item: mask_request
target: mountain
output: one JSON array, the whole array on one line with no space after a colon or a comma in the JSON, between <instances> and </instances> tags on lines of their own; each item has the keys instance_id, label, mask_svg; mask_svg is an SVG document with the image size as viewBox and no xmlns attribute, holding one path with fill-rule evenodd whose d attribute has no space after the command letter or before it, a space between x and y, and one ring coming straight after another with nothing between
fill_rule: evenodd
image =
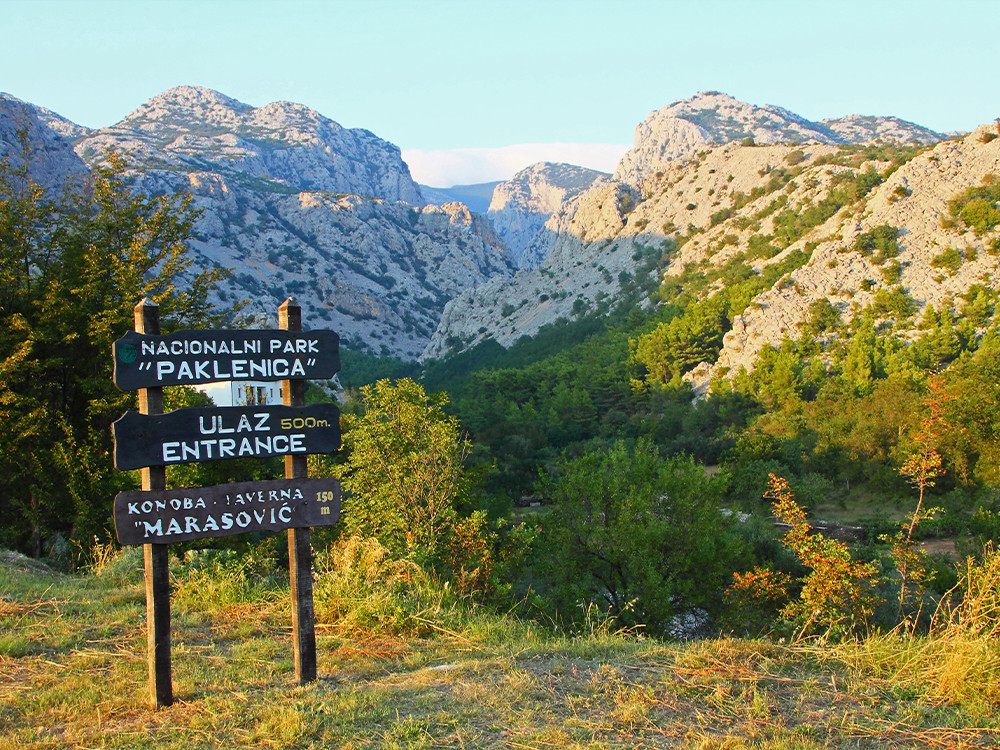
<instances>
[{"instance_id":1,"label":"mountain","mask_svg":"<svg viewBox=\"0 0 1000 750\"><path fill-rule=\"evenodd\" d=\"M8 159L14 166L23 162L25 144L30 144L29 176L37 183L47 189L53 189L72 181L82 178L88 171L86 166L73 150L71 139L86 130L43 108L26 103L5 93L0 93L0 160Z\"/></svg>"},{"instance_id":2,"label":"mountain","mask_svg":"<svg viewBox=\"0 0 1000 750\"><path fill-rule=\"evenodd\" d=\"M547 220L559 210L563 203L608 175L592 169L561 163L540 162L526 167L510 179L497 185L493 192L487 215L499 237L507 244L518 267L537 267L551 248L553 236L539 237Z\"/></svg>"},{"instance_id":3,"label":"mountain","mask_svg":"<svg viewBox=\"0 0 1000 750\"><path fill-rule=\"evenodd\" d=\"M877 137L883 144L870 147L836 142L832 136L772 107L753 120L752 144L735 125L756 109L713 94L718 109L712 117L697 107L709 94L666 109L678 114L701 111L701 123L724 121L727 135L738 139L721 145L664 140L666 131L641 127L635 150L621 162L615 179L603 181L569 199L548 221L545 229L555 237L551 251L539 267L492 280L450 302L423 358L436 358L489 339L506 346L550 323L605 309L635 285L656 282L655 264L664 266L663 279L689 294L710 296L731 285L753 278L757 289L741 305L716 359L689 370L685 376L702 392L714 377L733 377L741 368L752 369L760 352L788 336L796 338L819 302L829 302L844 323L867 307L880 310L891 302L914 313L894 321L895 336L913 336L923 310L941 308L977 284L1000 289L1000 272L995 256L1000 240L995 231L981 236L953 219L949 201L1000 174L1000 141L993 126L985 126L962 138L932 145L892 144L888 136L920 141L920 130L885 117L852 135L862 140ZM840 121L828 126L840 141L852 134ZM670 127L703 127L676 115ZM798 143L759 145L765 140L793 139ZM857 118L842 118L861 127Z\"/></svg>"},{"instance_id":4,"label":"mountain","mask_svg":"<svg viewBox=\"0 0 1000 750\"><path fill-rule=\"evenodd\" d=\"M334 327L355 347L410 359L441 357L491 338L506 345L548 323L603 309L659 278L658 263L669 277L687 283L696 268L718 289L724 263L743 263L745 273L764 275L800 251L807 259L784 275L800 280L806 304L838 283L853 284L865 261L837 257L839 271L814 267L837 236L844 244L875 230L865 217L883 199L895 209L915 204L917 214L901 216L899 247L914 253L899 273L918 307L936 303L938 293L959 293L967 280L964 268L933 285L916 272L934 242L979 247L972 239L930 233L917 250L907 222L943 220L947 200L986 174L974 136L941 144L898 169L885 147L864 151L856 143L933 142L939 134L897 118L850 116L815 123L776 106L757 107L717 92L706 92L655 111L636 127L636 142L611 177L570 165L536 164L493 188L487 218L448 198L463 195L480 207L489 185L423 191L411 177L397 147L362 129L348 129L300 104L280 102L254 107L208 89L178 86L150 100L113 126L89 131L49 111L4 95L0 100L0 147L5 155L17 155L19 133L26 133L36 159L32 174L47 187L61 184L104 162L108 149L117 151L136 187L153 195L188 190L201 212L191 249L199 266L222 266L234 274L218 291L218 301L246 301L249 315L272 319L278 303L291 294L303 305L307 324ZM720 358L688 376L699 380L748 363L734 354L741 345L751 359L757 341L773 341L772 330L789 330L803 309L784 301L788 289L771 286L754 302L778 313L760 318L753 306L736 318ZM762 238L787 230L788 215L807 214L840 190L838 180L862 181L871 169L884 176L908 175L914 185L885 181L859 202L841 207L856 217L854 233L828 216L801 235L769 246ZM871 272L854 292L860 302L887 285ZM950 171L935 177L934 164L947 164ZM922 188L940 178L929 199ZM428 194L444 205L427 205Z\"/></svg>"},{"instance_id":5,"label":"mountain","mask_svg":"<svg viewBox=\"0 0 1000 750\"><path fill-rule=\"evenodd\" d=\"M249 181L256 179L293 189L367 195L390 201L404 201L417 206L425 203L397 148L364 129L346 129L303 105L279 101L255 108L208 89L180 85L154 97L113 126L88 133L77 145L77 151L89 164L100 160L108 147L122 152L132 167L163 172L208 172Z\"/></svg>"},{"instance_id":6,"label":"mountain","mask_svg":"<svg viewBox=\"0 0 1000 750\"><path fill-rule=\"evenodd\" d=\"M924 127L896 117L886 116L879 117L853 114L843 117L820 120L820 124L835 134L846 143L873 143L879 141L905 143L928 144L947 139L949 136L936 132Z\"/></svg>"},{"instance_id":7,"label":"mountain","mask_svg":"<svg viewBox=\"0 0 1000 750\"><path fill-rule=\"evenodd\" d=\"M677 102L650 113L635 129L635 147L624 156L614 174L614 179L636 185L673 161L686 159L707 147L751 139L757 144L794 143L854 144L871 142L880 138L897 141L927 143L941 140L942 136L920 126L896 118L852 116L815 123L775 105L759 106L743 102L721 92L707 91Z\"/></svg>"},{"instance_id":8,"label":"mountain","mask_svg":"<svg viewBox=\"0 0 1000 750\"><path fill-rule=\"evenodd\" d=\"M470 209L478 213L485 214L488 210L494 189L500 183L497 181L492 182L462 185L456 185L446 188L436 188L423 185L419 185L421 192L428 202L439 205L451 202L462 202Z\"/></svg>"},{"instance_id":9,"label":"mountain","mask_svg":"<svg viewBox=\"0 0 1000 750\"><path fill-rule=\"evenodd\" d=\"M220 286L219 301L247 301L246 313L266 321L285 297L293 295L303 307L306 326L333 326L353 348L414 359L425 347L447 301L469 287L513 271L512 259L485 219L458 203L428 206L396 147L365 130L347 129L302 105L280 101L255 108L212 90L182 86L155 97L114 125L78 135L74 149L90 167L103 163L109 148L119 152L136 187L152 195L188 191L202 212L191 247L199 266L222 266L234 275Z\"/></svg>"}]
</instances>

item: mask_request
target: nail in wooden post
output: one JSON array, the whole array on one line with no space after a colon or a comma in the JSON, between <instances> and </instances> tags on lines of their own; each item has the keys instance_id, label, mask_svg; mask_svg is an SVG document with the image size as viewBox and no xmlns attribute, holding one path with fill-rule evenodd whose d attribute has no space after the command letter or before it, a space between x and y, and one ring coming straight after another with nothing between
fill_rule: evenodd
<instances>
[{"instance_id":1,"label":"nail in wooden post","mask_svg":"<svg viewBox=\"0 0 1000 750\"><path fill-rule=\"evenodd\" d=\"M292 604L292 630L296 680L302 685L315 680L317 675L310 532L309 528L288 529L288 542ZM289 297L279 308L279 329L293 331L302 331L301 307ZM301 406L305 404L305 380L284 380L282 384L283 403L288 406ZM307 459L305 455L285 455L285 478L304 478L308 476Z\"/></svg>"},{"instance_id":2,"label":"nail in wooden post","mask_svg":"<svg viewBox=\"0 0 1000 750\"><path fill-rule=\"evenodd\" d=\"M147 649L148 677L151 702L154 708L169 706L173 701L171 667L170 600L168 558L168 544L143 544L143 550L147 616ZM158 305L145 297L134 309L134 327L137 332L156 335L160 334ZM139 409L140 414L163 414L163 398L161 386L138 389ZM164 466L141 468L141 489L146 490L166 490L166 471Z\"/></svg>"}]
</instances>

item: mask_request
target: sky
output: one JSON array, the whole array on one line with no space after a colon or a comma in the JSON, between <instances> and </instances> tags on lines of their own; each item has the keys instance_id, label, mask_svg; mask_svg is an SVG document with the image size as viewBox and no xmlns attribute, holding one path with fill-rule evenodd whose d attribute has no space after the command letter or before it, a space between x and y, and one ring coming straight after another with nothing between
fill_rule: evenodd
<instances>
[{"instance_id":1,"label":"sky","mask_svg":"<svg viewBox=\"0 0 1000 750\"><path fill-rule=\"evenodd\" d=\"M50 109L88 128L111 125L156 94L178 84L205 86L257 107L275 100L299 101L346 127L365 128L400 147L417 181L438 187L503 179L535 160L565 160L609 171L632 142L634 127L654 110L704 90L719 90L752 104L776 104L812 120L851 114L894 115L942 132L969 130L1000 115L1000 0L848 0L820 2L808 0L529 0L0 0L0 90Z\"/></svg>"}]
</instances>

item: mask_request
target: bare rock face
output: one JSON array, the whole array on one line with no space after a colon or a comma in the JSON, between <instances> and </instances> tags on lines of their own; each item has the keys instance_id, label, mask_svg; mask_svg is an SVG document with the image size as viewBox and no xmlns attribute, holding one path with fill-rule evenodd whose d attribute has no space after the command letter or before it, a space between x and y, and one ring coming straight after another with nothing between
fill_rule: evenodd
<instances>
[{"instance_id":1,"label":"bare rock face","mask_svg":"<svg viewBox=\"0 0 1000 750\"><path fill-rule=\"evenodd\" d=\"M776 106L760 107L742 102L722 92L701 92L690 99L682 100L650 113L644 122L636 126L634 148L624 156L614 174L614 179L636 185L673 161L687 159L705 147L749 139L760 144L791 142L837 143L842 140L826 128Z\"/></svg>"},{"instance_id":2,"label":"bare rock face","mask_svg":"<svg viewBox=\"0 0 1000 750\"><path fill-rule=\"evenodd\" d=\"M19 166L27 160L30 178L46 189L51 189L80 179L88 173L86 165L73 151L71 138L87 130L43 108L27 103L7 94L0 93L0 160L7 160L11 166Z\"/></svg>"},{"instance_id":3,"label":"bare rock face","mask_svg":"<svg viewBox=\"0 0 1000 750\"><path fill-rule=\"evenodd\" d=\"M244 312L259 325L273 324L278 304L291 295L302 305L307 327L333 327L352 348L413 359L424 350L448 300L495 276L513 273L511 256L486 219L458 203L427 207L396 147L363 130L347 130L304 106L282 102L254 108L208 89L178 87L152 99L114 126L89 132L53 114L7 98L0 100L0 149L16 151L17 129L23 120L31 129L37 181L59 187L72 174L86 175L90 166L104 163L109 148L121 155L134 188L151 195L190 193L201 212L190 247L196 270L216 266L231 272L212 298L219 303L245 302Z\"/></svg>"},{"instance_id":4,"label":"bare rock face","mask_svg":"<svg viewBox=\"0 0 1000 750\"><path fill-rule=\"evenodd\" d=\"M830 130L845 142L856 144L873 143L878 141L904 143L931 144L945 139L944 135L914 123L892 116L865 116L857 114L852 114L844 117L821 120L819 124Z\"/></svg>"},{"instance_id":5,"label":"bare rock face","mask_svg":"<svg viewBox=\"0 0 1000 750\"><path fill-rule=\"evenodd\" d=\"M439 325L421 358L425 360L443 357L491 338L507 347L522 336L535 334L542 326L581 315L619 292L623 279L636 270L635 247L626 236L615 242L627 225L639 195L632 187L602 178L596 185L563 203L558 211L550 217L544 228L546 235L555 239L539 268L521 268L513 277L499 275L476 287L465 291L446 306Z\"/></svg>"},{"instance_id":6,"label":"bare rock face","mask_svg":"<svg viewBox=\"0 0 1000 750\"><path fill-rule=\"evenodd\" d=\"M798 144L864 144L880 140L910 143L932 143L942 140L942 135L921 126L893 117L851 115L841 118L812 122L783 108L772 105L755 106L719 92L703 92L650 113L635 129L635 147L624 156L614 174L614 179L637 185L674 161L685 160L708 147L750 139L757 144L793 143Z\"/></svg>"},{"instance_id":7,"label":"bare rock face","mask_svg":"<svg viewBox=\"0 0 1000 750\"><path fill-rule=\"evenodd\" d=\"M363 195L418 205L425 203L397 147L362 129L346 129L301 104L277 102L254 108L209 89L181 86L169 90L145 103L114 126L93 131L77 143L77 151L89 164L99 162L109 146L121 152L130 166L141 169L167 169L183 171L209 171L271 182L289 189L314 190Z\"/></svg>"},{"instance_id":8,"label":"bare rock face","mask_svg":"<svg viewBox=\"0 0 1000 750\"><path fill-rule=\"evenodd\" d=\"M487 213L495 230L511 251L517 266L531 268L538 267L555 238L549 233L546 238L538 236L548 220L565 202L607 175L595 170L563 163L540 162L525 168L509 180L497 184ZM532 252L524 252L530 247Z\"/></svg>"}]
</instances>

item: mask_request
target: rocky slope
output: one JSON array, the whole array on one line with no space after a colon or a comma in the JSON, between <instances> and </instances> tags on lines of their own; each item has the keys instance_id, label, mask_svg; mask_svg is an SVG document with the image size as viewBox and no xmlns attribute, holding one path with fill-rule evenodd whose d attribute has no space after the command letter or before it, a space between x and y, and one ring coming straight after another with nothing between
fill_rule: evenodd
<instances>
[{"instance_id":1,"label":"rocky slope","mask_svg":"<svg viewBox=\"0 0 1000 750\"><path fill-rule=\"evenodd\" d=\"M189 172L211 172L248 181L256 179L296 189L358 194L419 205L425 203L397 147L362 129L348 129L300 104L279 101L255 108L209 89L181 86L154 97L115 125L90 132L77 143L77 151L89 164L100 160L108 147L120 152L132 166L149 170Z\"/></svg>"},{"instance_id":2,"label":"rocky slope","mask_svg":"<svg viewBox=\"0 0 1000 750\"><path fill-rule=\"evenodd\" d=\"M599 171L563 163L540 162L526 167L508 180L497 185L494 190L487 215L499 237L506 243L519 267L533 268L538 266L547 254L555 239L554 235L539 236L549 218L558 211L562 204L608 175Z\"/></svg>"},{"instance_id":3,"label":"rocky slope","mask_svg":"<svg viewBox=\"0 0 1000 750\"><path fill-rule=\"evenodd\" d=\"M335 328L350 346L413 359L424 349L447 301L466 289L514 269L509 254L485 219L458 203L427 207L396 147L363 130L349 130L303 106L282 101L255 108L208 89L180 87L157 96L111 127L90 131L37 109L31 138L41 171L59 184L68 170L51 161L57 155L82 173L105 160L109 148L120 154L136 187L150 194L189 192L202 212L191 247L197 267L222 266L234 275L219 288L216 302L246 301L245 312L263 325L273 321L279 302L291 295L303 306L306 326ZM8 128L14 117L0 117L0 126ZM17 142L4 131L0 142Z\"/></svg>"},{"instance_id":4,"label":"rocky slope","mask_svg":"<svg viewBox=\"0 0 1000 750\"><path fill-rule=\"evenodd\" d=\"M736 318L717 360L694 368L686 377L703 393L712 377L733 375L742 367L751 369L763 347L776 345L786 336L797 337L814 301L825 299L833 303L844 321L887 294L906 294L917 313L895 324L903 337L928 305L938 308L976 284L1000 288L997 232L980 238L960 224L951 227L947 202L992 174L1000 175L1000 139L993 124L958 139L919 149L862 148L813 140L804 145L703 145L691 156L656 162L656 170L637 181L608 180L580 193L551 218L547 226L557 239L542 267L490 281L450 302L424 357L437 357L492 337L505 346L560 317L571 318L615 298L656 258L666 263L665 278L715 293L734 275L781 273ZM864 249L864 238L886 225L898 229L898 257L888 261ZM881 119L878 128L854 132L856 137L921 141L920 130ZM956 266L945 266L942 254L952 248L959 258ZM845 185L866 194L859 200L841 197L849 193ZM655 153L640 142L636 152ZM859 127L857 118L842 119ZM888 159L906 160L901 167Z\"/></svg>"},{"instance_id":5,"label":"rocky slope","mask_svg":"<svg viewBox=\"0 0 1000 750\"><path fill-rule=\"evenodd\" d=\"M635 147L624 156L614 174L615 180L637 185L674 161L687 159L707 147L751 139L757 144L794 143L823 143L828 144L867 143L881 138L889 140L926 143L940 140L941 136L923 127L896 118L851 116L815 123L775 105L757 106L743 102L723 93L711 91L701 93L650 113L635 129Z\"/></svg>"},{"instance_id":6,"label":"rocky slope","mask_svg":"<svg viewBox=\"0 0 1000 750\"><path fill-rule=\"evenodd\" d=\"M916 307L912 318L894 320L903 335L916 335L916 325L926 307L950 306L976 283L992 289L1000 288L1000 231L980 236L960 222L953 225L947 203L968 188L1000 175L1000 140L996 126L983 126L965 137L941 143L904 164L870 192L862 203L834 215L768 262L775 263L798 249L806 253L809 261L753 300L723 339L723 348L716 362L700 366L687 375L698 391L704 391L713 376L733 375L742 367L750 371L763 347L777 345L786 336L797 337L813 301L827 299L836 307L845 323L861 310L875 303L880 292L900 289ZM838 170L816 165L805 171L788 194L788 205L804 207L822 198L824 180ZM886 225L898 230L898 255L889 263L864 249L859 239ZM700 257L733 227L733 218L685 246L672 271ZM712 257L719 264L746 247L742 236L735 249ZM760 234L773 229L774 215L761 220ZM857 167L858 171L887 166L878 162ZM948 250L957 251L954 265L944 260ZM754 209L749 205L737 215L749 217Z\"/></svg>"},{"instance_id":7,"label":"rocky slope","mask_svg":"<svg viewBox=\"0 0 1000 750\"><path fill-rule=\"evenodd\" d=\"M945 135L897 117L885 116L880 117L853 114L843 117L820 120L819 124L831 131L845 143L873 143L877 141L922 144L931 144L945 139Z\"/></svg>"},{"instance_id":8,"label":"rocky slope","mask_svg":"<svg viewBox=\"0 0 1000 750\"><path fill-rule=\"evenodd\" d=\"M51 189L83 177L88 171L85 164L73 151L71 139L85 130L43 108L29 104L7 94L0 93L0 160L7 160L12 167L25 163L24 143L29 144L31 151L28 159L29 175L39 185Z\"/></svg>"}]
</instances>

